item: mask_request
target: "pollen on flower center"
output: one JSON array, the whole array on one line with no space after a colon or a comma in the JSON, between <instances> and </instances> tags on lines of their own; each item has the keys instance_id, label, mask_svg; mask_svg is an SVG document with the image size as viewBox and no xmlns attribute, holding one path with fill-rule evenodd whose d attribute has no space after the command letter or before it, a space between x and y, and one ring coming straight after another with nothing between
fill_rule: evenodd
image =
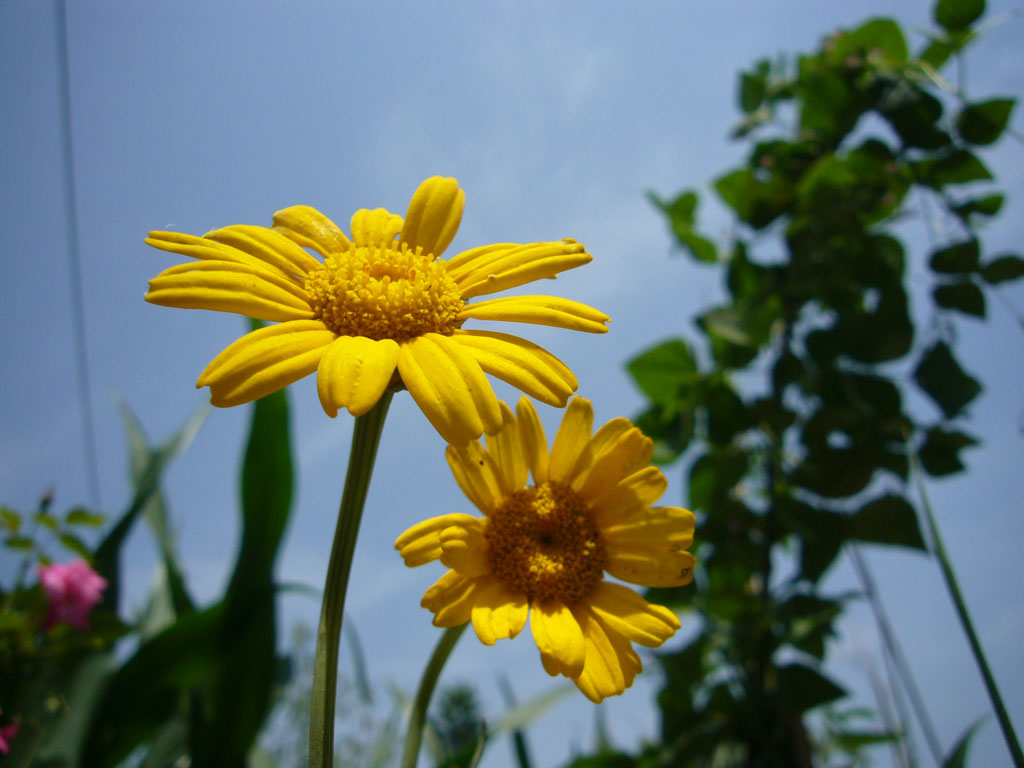
<instances>
[{"instance_id":1,"label":"pollen on flower center","mask_svg":"<svg viewBox=\"0 0 1024 768\"><path fill-rule=\"evenodd\" d=\"M533 600L547 601L553 599L570 606L587 595L601 580L606 558L606 549L586 504L570 487L558 482L551 482L512 493L499 508L488 517L485 530L492 573Z\"/></svg>"},{"instance_id":2,"label":"pollen on flower center","mask_svg":"<svg viewBox=\"0 0 1024 768\"><path fill-rule=\"evenodd\" d=\"M410 249L404 242L371 246L361 246L328 255L323 265L306 276L304 285L312 307L322 321L338 335L362 336L374 339L408 339L430 332L448 335L460 325L458 315L464 304L457 285L447 273L445 264L422 252L422 248Z\"/></svg>"}]
</instances>

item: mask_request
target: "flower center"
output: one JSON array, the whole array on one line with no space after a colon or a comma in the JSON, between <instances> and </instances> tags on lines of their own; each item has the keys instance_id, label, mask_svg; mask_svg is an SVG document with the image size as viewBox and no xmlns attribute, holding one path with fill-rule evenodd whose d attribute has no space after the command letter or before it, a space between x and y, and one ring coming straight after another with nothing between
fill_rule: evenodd
<instances>
[{"instance_id":1,"label":"flower center","mask_svg":"<svg viewBox=\"0 0 1024 768\"><path fill-rule=\"evenodd\" d=\"M601 580L606 557L605 547L587 506L571 488L559 482L549 482L532 488L516 491L507 498L500 508L488 517L485 532L492 572L506 583L526 594L529 599L543 601L555 600L570 606L587 595Z\"/></svg>"},{"instance_id":2,"label":"flower center","mask_svg":"<svg viewBox=\"0 0 1024 768\"><path fill-rule=\"evenodd\" d=\"M423 253L421 248L411 249L403 242L383 245L361 246L328 255L323 265L306 276L304 286L314 310L322 321L337 335L402 340L433 332L449 335L461 325L457 318L464 304L457 285L447 273L445 264Z\"/></svg>"}]
</instances>

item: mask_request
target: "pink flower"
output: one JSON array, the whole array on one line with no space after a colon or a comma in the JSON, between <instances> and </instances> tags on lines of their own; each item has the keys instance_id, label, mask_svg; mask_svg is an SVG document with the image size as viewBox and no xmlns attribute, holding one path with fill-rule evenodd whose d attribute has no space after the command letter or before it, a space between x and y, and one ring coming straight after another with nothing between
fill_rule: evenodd
<instances>
[{"instance_id":1,"label":"pink flower","mask_svg":"<svg viewBox=\"0 0 1024 768\"><path fill-rule=\"evenodd\" d=\"M66 564L38 565L39 580L49 600L49 612L43 627L44 631L59 622L64 622L79 629L85 630L89 628L88 614L98 601L108 582L96 573L84 560L79 559Z\"/></svg>"},{"instance_id":2,"label":"pink flower","mask_svg":"<svg viewBox=\"0 0 1024 768\"><path fill-rule=\"evenodd\" d=\"M9 743L17 734L20 728L20 723L11 723L4 726L0 726L0 753L7 755L9 751Z\"/></svg>"}]
</instances>

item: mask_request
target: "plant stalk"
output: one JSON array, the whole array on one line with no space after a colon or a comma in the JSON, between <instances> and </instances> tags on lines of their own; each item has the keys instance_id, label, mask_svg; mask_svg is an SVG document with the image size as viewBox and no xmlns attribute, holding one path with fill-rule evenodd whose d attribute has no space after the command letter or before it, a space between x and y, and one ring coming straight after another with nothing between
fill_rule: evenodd
<instances>
[{"instance_id":1,"label":"plant stalk","mask_svg":"<svg viewBox=\"0 0 1024 768\"><path fill-rule=\"evenodd\" d=\"M393 393L388 389L371 411L355 420L348 466L325 583L314 663L309 739L309 754L308 765L312 768L329 768L333 765L335 705L337 682L339 644L347 585L359 527L386 415Z\"/></svg>"}]
</instances>

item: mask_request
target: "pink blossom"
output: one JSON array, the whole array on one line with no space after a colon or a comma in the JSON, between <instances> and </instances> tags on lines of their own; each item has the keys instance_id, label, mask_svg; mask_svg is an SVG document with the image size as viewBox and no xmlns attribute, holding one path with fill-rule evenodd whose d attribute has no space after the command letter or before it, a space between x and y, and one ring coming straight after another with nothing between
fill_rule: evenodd
<instances>
[{"instance_id":1,"label":"pink blossom","mask_svg":"<svg viewBox=\"0 0 1024 768\"><path fill-rule=\"evenodd\" d=\"M10 742L17 734L20 728L20 723L11 723L4 726L0 726L0 753L7 755L9 751Z\"/></svg>"},{"instance_id":2,"label":"pink blossom","mask_svg":"<svg viewBox=\"0 0 1024 768\"><path fill-rule=\"evenodd\" d=\"M44 630L61 621L79 629L85 630L89 628L88 614L98 601L108 582L96 573L84 560L79 559L66 564L38 565L39 580L49 600L49 613L44 624Z\"/></svg>"}]
</instances>

